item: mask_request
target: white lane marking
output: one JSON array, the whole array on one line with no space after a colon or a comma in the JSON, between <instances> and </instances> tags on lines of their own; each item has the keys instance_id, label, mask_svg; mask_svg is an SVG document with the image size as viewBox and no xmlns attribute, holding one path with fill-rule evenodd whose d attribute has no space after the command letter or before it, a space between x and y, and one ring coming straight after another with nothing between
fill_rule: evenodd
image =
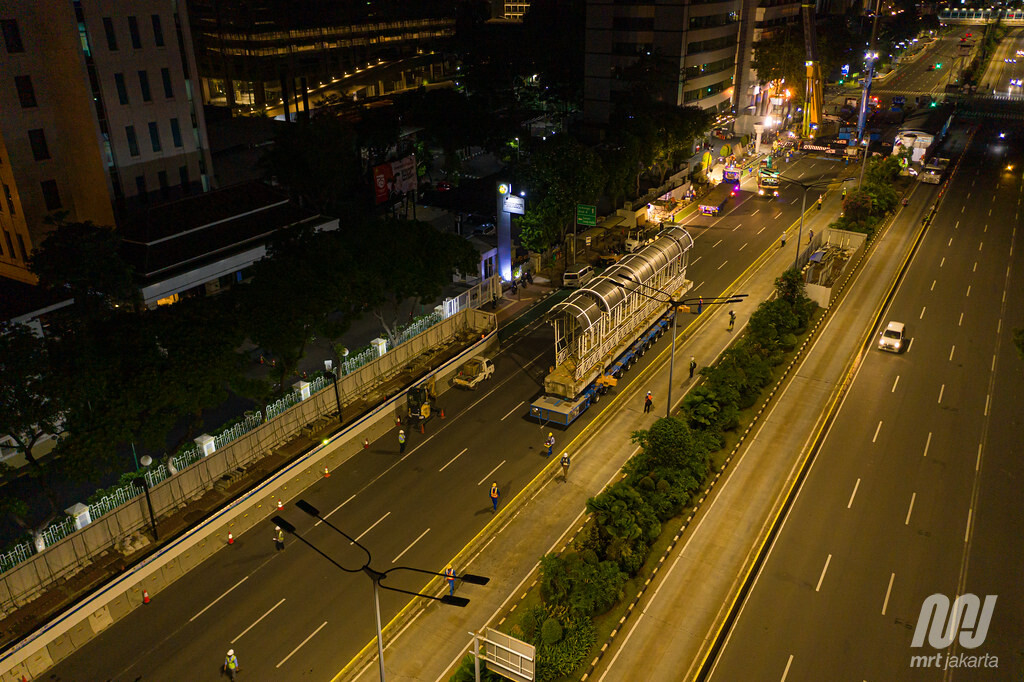
<instances>
[{"instance_id":1,"label":"white lane marking","mask_svg":"<svg viewBox=\"0 0 1024 682\"><path fill-rule=\"evenodd\" d=\"M955 224L954 229L958 229L959 225L959 220L957 220Z\"/></svg>"},{"instance_id":2,"label":"white lane marking","mask_svg":"<svg viewBox=\"0 0 1024 682\"><path fill-rule=\"evenodd\" d=\"M898 374L896 377L893 385L891 391L892 392L894 393L897 387L900 377Z\"/></svg>"},{"instance_id":3,"label":"white lane marking","mask_svg":"<svg viewBox=\"0 0 1024 682\"><path fill-rule=\"evenodd\" d=\"M876 442L876 440L883 422L880 420L876 428L876 430L872 439L872 443Z\"/></svg>"},{"instance_id":4,"label":"white lane marking","mask_svg":"<svg viewBox=\"0 0 1024 682\"><path fill-rule=\"evenodd\" d=\"M500 421L504 421L508 417L518 410L519 407L525 403L525 401L520 401L517 405L510 410L506 415L502 417Z\"/></svg>"},{"instance_id":5,"label":"white lane marking","mask_svg":"<svg viewBox=\"0 0 1024 682\"><path fill-rule=\"evenodd\" d=\"M386 513L364 531L360 535L355 538L355 541L359 541L366 535L375 527L389 516L391 512L390 511ZM350 545L354 544L354 542L350 542Z\"/></svg>"},{"instance_id":6,"label":"white lane marking","mask_svg":"<svg viewBox=\"0 0 1024 682\"><path fill-rule=\"evenodd\" d=\"M785 682L787 678L790 668L794 658L792 654L790 654L788 660L781 678L779 682Z\"/></svg>"},{"instance_id":7,"label":"white lane marking","mask_svg":"<svg viewBox=\"0 0 1024 682\"><path fill-rule=\"evenodd\" d=\"M727 259L720 264L716 270L720 270L727 262Z\"/></svg>"},{"instance_id":8,"label":"white lane marking","mask_svg":"<svg viewBox=\"0 0 1024 682\"><path fill-rule=\"evenodd\" d=\"M704 282L705 281L701 281L697 286L692 289L692 291L694 291L698 290L703 286Z\"/></svg>"},{"instance_id":9,"label":"white lane marking","mask_svg":"<svg viewBox=\"0 0 1024 682\"><path fill-rule=\"evenodd\" d=\"M758 208L751 214L752 216L757 214L760 210L760 208Z\"/></svg>"},{"instance_id":10,"label":"white lane marking","mask_svg":"<svg viewBox=\"0 0 1024 682\"><path fill-rule=\"evenodd\" d=\"M940 390L937 403L938 402L940 405L942 400L944 392L944 383L940 386Z\"/></svg>"},{"instance_id":11,"label":"white lane marking","mask_svg":"<svg viewBox=\"0 0 1024 682\"><path fill-rule=\"evenodd\" d=\"M738 250L738 251L742 251L748 244L746 241Z\"/></svg>"},{"instance_id":12,"label":"white lane marking","mask_svg":"<svg viewBox=\"0 0 1024 682\"><path fill-rule=\"evenodd\" d=\"M393 559L391 563L395 563L406 553L420 540L430 531L429 527L422 533L400 553Z\"/></svg>"},{"instance_id":13,"label":"white lane marking","mask_svg":"<svg viewBox=\"0 0 1024 682\"><path fill-rule=\"evenodd\" d=\"M308 636L284 658L274 668L279 668L290 658L303 646L324 627L325 627L328 621L324 621L321 625Z\"/></svg>"},{"instance_id":14,"label":"white lane marking","mask_svg":"<svg viewBox=\"0 0 1024 682\"><path fill-rule=\"evenodd\" d=\"M963 316L963 312L961 312L959 318L958 322L958 326L962 326Z\"/></svg>"},{"instance_id":15,"label":"white lane marking","mask_svg":"<svg viewBox=\"0 0 1024 682\"><path fill-rule=\"evenodd\" d=\"M778 219L778 218L782 217L782 211L774 216L774 219Z\"/></svg>"},{"instance_id":16,"label":"white lane marking","mask_svg":"<svg viewBox=\"0 0 1024 682\"><path fill-rule=\"evenodd\" d=\"M721 239L719 239L716 243L712 245L712 248L714 248L721 244L723 240Z\"/></svg>"},{"instance_id":17,"label":"white lane marking","mask_svg":"<svg viewBox=\"0 0 1024 682\"><path fill-rule=\"evenodd\" d=\"M760 229L759 229L757 233L758 235L766 229L766 226L764 226Z\"/></svg>"},{"instance_id":18,"label":"white lane marking","mask_svg":"<svg viewBox=\"0 0 1024 682\"><path fill-rule=\"evenodd\" d=\"M979 244L978 251L981 251L983 247L983 242L980 242Z\"/></svg>"},{"instance_id":19,"label":"white lane marking","mask_svg":"<svg viewBox=\"0 0 1024 682\"><path fill-rule=\"evenodd\" d=\"M189 622L192 622L208 610L247 580L249 576L246 576L239 581L196 614L191 619L190 617Z\"/></svg>"},{"instance_id":20,"label":"white lane marking","mask_svg":"<svg viewBox=\"0 0 1024 682\"><path fill-rule=\"evenodd\" d=\"M439 469L439 473L444 471L444 469L454 462L463 454L469 449L465 447L463 450L450 460L443 466Z\"/></svg>"},{"instance_id":21,"label":"white lane marking","mask_svg":"<svg viewBox=\"0 0 1024 682\"><path fill-rule=\"evenodd\" d=\"M980 470L980 462L982 451L982 445L980 442L978 446L978 451L976 461L976 472Z\"/></svg>"},{"instance_id":22,"label":"white lane marking","mask_svg":"<svg viewBox=\"0 0 1024 682\"><path fill-rule=\"evenodd\" d=\"M893 572L890 577L884 600L882 609L881 614L884 615L886 614L887 606L893 584L894 580L895 573Z\"/></svg>"},{"instance_id":23,"label":"white lane marking","mask_svg":"<svg viewBox=\"0 0 1024 682\"><path fill-rule=\"evenodd\" d=\"M976 272L978 263L975 261L973 266L972 268L972 272Z\"/></svg>"},{"instance_id":24,"label":"white lane marking","mask_svg":"<svg viewBox=\"0 0 1024 682\"><path fill-rule=\"evenodd\" d=\"M964 542L966 543L969 541L969 537L971 528L972 518L972 509L969 508L967 522L965 530Z\"/></svg>"},{"instance_id":25,"label":"white lane marking","mask_svg":"<svg viewBox=\"0 0 1024 682\"><path fill-rule=\"evenodd\" d=\"M943 257L940 262L940 268L944 266L944 264L945 258Z\"/></svg>"},{"instance_id":26,"label":"white lane marking","mask_svg":"<svg viewBox=\"0 0 1024 682\"><path fill-rule=\"evenodd\" d=\"M984 416L988 417L989 413L991 397L991 393L990 393L986 395L985 407L984 412Z\"/></svg>"},{"instance_id":27,"label":"white lane marking","mask_svg":"<svg viewBox=\"0 0 1024 682\"><path fill-rule=\"evenodd\" d=\"M951 237L948 241L947 246L951 246L952 240L952 238Z\"/></svg>"},{"instance_id":28,"label":"white lane marking","mask_svg":"<svg viewBox=\"0 0 1024 682\"><path fill-rule=\"evenodd\" d=\"M242 637L285 601L285 598L283 598L278 602L238 635L234 639L230 640L229 644L234 644Z\"/></svg>"},{"instance_id":29,"label":"white lane marking","mask_svg":"<svg viewBox=\"0 0 1024 682\"><path fill-rule=\"evenodd\" d=\"M924 457L926 457L930 446L930 442L932 438L932 432L929 432L927 437L925 446L923 454Z\"/></svg>"},{"instance_id":30,"label":"white lane marking","mask_svg":"<svg viewBox=\"0 0 1024 682\"><path fill-rule=\"evenodd\" d=\"M949 355L949 359L950 363L953 359L954 354L955 350L955 343L951 348Z\"/></svg>"},{"instance_id":31,"label":"white lane marking","mask_svg":"<svg viewBox=\"0 0 1024 682\"><path fill-rule=\"evenodd\" d=\"M481 485L491 477L507 460L502 460L502 462L500 463L493 469L479 482L478 481L478 486Z\"/></svg>"},{"instance_id":32,"label":"white lane marking","mask_svg":"<svg viewBox=\"0 0 1024 682\"><path fill-rule=\"evenodd\" d=\"M816 592L820 591L820 588L830 563L831 557L830 553L827 558L821 573L815 590Z\"/></svg>"},{"instance_id":33,"label":"white lane marking","mask_svg":"<svg viewBox=\"0 0 1024 682\"><path fill-rule=\"evenodd\" d=\"M921 312L919 316L919 319L923 319L926 309L926 306L923 306Z\"/></svg>"},{"instance_id":34,"label":"white lane marking","mask_svg":"<svg viewBox=\"0 0 1024 682\"><path fill-rule=\"evenodd\" d=\"M933 280L932 285L931 284L930 290L932 290L933 292L936 282L936 280Z\"/></svg>"},{"instance_id":35,"label":"white lane marking","mask_svg":"<svg viewBox=\"0 0 1024 682\"><path fill-rule=\"evenodd\" d=\"M970 296L971 286L972 285L969 285L966 292L966 297L968 297Z\"/></svg>"},{"instance_id":36,"label":"white lane marking","mask_svg":"<svg viewBox=\"0 0 1024 682\"><path fill-rule=\"evenodd\" d=\"M856 482L850 497L847 507L848 509L851 508L861 480L859 477Z\"/></svg>"},{"instance_id":37,"label":"white lane marking","mask_svg":"<svg viewBox=\"0 0 1024 682\"><path fill-rule=\"evenodd\" d=\"M908 510L905 520L905 525L909 525L909 520L910 520L914 504L916 497L916 492L914 492L911 499Z\"/></svg>"},{"instance_id":38,"label":"white lane marking","mask_svg":"<svg viewBox=\"0 0 1024 682\"><path fill-rule=\"evenodd\" d=\"M324 516L324 520L328 518L344 506L353 499L357 495L353 494L347 499L332 510ZM322 522L322 520L318 520L314 525L314 527L319 526Z\"/></svg>"},{"instance_id":39,"label":"white lane marking","mask_svg":"<svg viewBox=\"0 0 1024 682\"><path fill-rule=\"evenodd\" d=\"M699 256L691 262L690 265L695 265L700 259L701 261L702 256Z\"/></svg>"},{"instance_id":40,"label":"white lane marking","mask_svg":"<svg viewBox=\"0 0 1024 682\"><path fill-rule=\"evenodd\" d=\"M735 231L739 229L742 225L742 223L738 224L730 231Z\"/></svg>"}]
</instances>

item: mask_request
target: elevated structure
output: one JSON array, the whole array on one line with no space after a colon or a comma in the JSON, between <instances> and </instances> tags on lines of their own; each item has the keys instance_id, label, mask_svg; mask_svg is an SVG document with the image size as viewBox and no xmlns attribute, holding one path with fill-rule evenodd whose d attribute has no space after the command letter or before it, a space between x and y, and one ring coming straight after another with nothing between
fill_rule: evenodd
<instances>
[{"instance_id":1,"label":"elevated structure","mask_svg":"<svg viewBox=\"0 0 1024 682\"><path fill-rule=\"evenodd\" d=\"M803 23L806 57L806 76L805 99L803 119L803 138L809 138L814 137L822 119L823 95L823 86L818 59L815 14L815 2L805 0L802 4Z\"/></svg>"}]
</instances>

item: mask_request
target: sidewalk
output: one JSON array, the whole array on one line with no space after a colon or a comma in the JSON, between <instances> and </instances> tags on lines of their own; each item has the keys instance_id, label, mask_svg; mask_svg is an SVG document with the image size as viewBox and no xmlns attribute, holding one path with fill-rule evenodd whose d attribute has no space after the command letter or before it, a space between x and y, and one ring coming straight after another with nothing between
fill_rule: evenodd
<instances>
[{"instance_id":1,"label":"sidewalk","mask_svg":"<svg viewBox=\"0 0 1024 682\"><path fill-rule=\"evenodd\" d=\"M565 447L574 458L569 481L563 484L556 457L518 496L504 504L493 523L451 560L457 571L490 576L489 586L458 585L457 594L472 600L463 610L412 601L385 629L385 668L389 680L445 680L470 647L469 632L502 623L537 575L538 559L545 553L561 549L582 523L586 501L619 475L620 468L636 450L629 437L636 429L646 429L664 413L667 390L669 339L665 339L657 346L658 357L637 375L629 387L593 408L601 411L593 423ZM677 343L673 409L678 407L686 392L697 381L688 379L685 366L692 355L701 367L716 358L742 329L758 303L772 294L775 278L792 262L795 252L791 241L784 250L774 244L726 290L747 292L749 304L736 306L737 331L727 332L727 310L713 308L685 323ZM711 620L727 595L709 576L729 580L738 573L729 565L716 563L717 551L698 555L700 569L685 577L706 585L686 599L701 598L685 615L705 614L695 622L702 625ZM744 515L745 503L725 508L734 528L724 534L705 531L703 535L725 538L745 556L746 535L758 529L763 513L758 508ZM371 640L354 664L337 675L336 680L370 680L376 676L376 646ZM812 426L817 413L807 392L799 401L803 414L794 414L785 429L798 438ZM804 226L820 230L839 210L839 192L828 194L823 211L810 210ZM686 667L701 637L686 642L659 636L660 648L688 652L685 664L671 668L675 680ZM763 472L759 464L745 494L768 498L769 493L756 491L774 480L771 472ZM653 415L642 412L643 394L652 390L656 402ZM629 679L632 668L625 668L612 679ZM778 454L793 457L798 448ZM693 633L705 634L707 627L695 628ZM439 583L434 587L439 595L445 590ZM784 471L775 484L785 479Z\"/></svg>"}]
</instances>

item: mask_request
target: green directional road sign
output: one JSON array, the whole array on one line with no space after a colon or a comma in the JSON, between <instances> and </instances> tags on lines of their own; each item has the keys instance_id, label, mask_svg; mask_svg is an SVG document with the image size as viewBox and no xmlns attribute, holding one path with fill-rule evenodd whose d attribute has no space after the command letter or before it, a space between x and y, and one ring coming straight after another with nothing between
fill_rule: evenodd
<instances>
[{"instance_id":1,"label":"green directional road sign","mask_svg":"<svg viewBox=\"0 0 1024 682\"><path fill-rule=\"evenodd\" d=\"M577 204L577 224L596 227L596 206L592 205Z\"/></svg>"}]
</instances>

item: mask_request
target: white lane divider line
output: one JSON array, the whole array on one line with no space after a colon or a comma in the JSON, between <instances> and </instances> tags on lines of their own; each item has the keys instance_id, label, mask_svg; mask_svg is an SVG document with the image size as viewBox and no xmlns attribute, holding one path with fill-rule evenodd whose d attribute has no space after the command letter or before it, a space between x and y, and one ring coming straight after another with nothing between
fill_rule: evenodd
<instances>
[{"instance_id":1,"label":"white lane divider line","mask_svg":"<svg viewBox=\"0 0 1024 682\"><path fill-rule=\"evenodd\" d=\"M439 473L444 471L448 466L454 462L463 454L469 449L465 447L463 450L450 460L443 466L439 469Z\"/></svg>"},{"instance_id":2,"label":"white lane divider line","mask_svg":"<svg viewBox=\"0 0 1024 682\"><path fill-rule=\"evenodd\" d=\"M972 519L972 512L973 510L969 508L968 513L967 524L966 524L964 540L965 544L969 541Z\"/></svg>"},{"instance_id":3,"label":"white lane divider line","mask_svg":"<svg viewBox=\"0 0 1024 682\"><path fill-rule=\"evenodd\" d=\"M787 678L790 668L794 658L792 654L790 654L786 665L781 678L780 682L785 682Z\"/></svg>"},{"instance_id":4,"label":"white lane divider line","mask_svg":"<svg viewBox=\"0 0 1024 682\"><path fill-rule=\"evenodd\" d=\"M929 432L927 436L926 442L923 454L924 457L926 457L930 446L930 442L932 438L932 432Z\"/></svg>"},{"instance_id":5,"label":"white lane divider line","mask_svg":"<svg viewBox=\"0 0 1024 682\"><path fill-rule=\"evenodd\" d=\"M725 260L720 264L716 270L721 270L721 268L729 261Z\"/></svg>"},{"instance_id":6,"label":"white lane divider line","mask_svg":"<svg viewBox=\"0 0 1024 682\"><path fill-rule=\"evenodd\" d=\"M881 614L884 615L886 614L887 606L894 580L895 574L896 573L892 572L890 578L884 600L882 609Z\"/></svg>"},{"instance_id":7,"label":"white lane divider line","mask_svg":"<svg viewBox=\"0 0 1024 682\"><path fill-rule=\"evenodd\" d=\"M909 525L909 520L910 520L914 504L916 497L916 492L913 492L911 498L908 510L905 520L905 525Z\"/></svg>"},{"instance_id":8,"label":"white lane divider line","mask_svg":"<svg viewBox=\"0 0 1024 682\"><path fill-rule=\"evenodd\" d=\"M766 226L762 226L762 228L758 230L756 234L758 234L758 235L766 229Z\"/></svg>"},{"instance_id":9,"label":"white lane divider line","mask_svg":"<svg viewBox=\"0 0 1024 682\"><path fill-rule=\"evenodd\" d=\"M971 285L968 285L966 293L966 297L969 297L970 295L971 289Z\"/></svg>"},{"instance_id":10,"label":"white lane divider line","mask_svg":"<svg viewBox=\"0 0 1024 682\"><path fill-rule=\"evenodd\" d=\"M243 578L208 605L189 619L189 622L193 622L200 616L208 610L247 580L249 576Z\"/></svg>"},{"instance_id":11,"label":"white lane divider line","mask_svg":"<svg viewBox=\"0 0 1024 682\"><path fill-rule=\"evenodd\" d=\"M391 563L395 563L405 554L420 540L431 530L429 527L422 533L400 553L393 559Z\"/></svg>"},{"instance_id":12,"label":"white lane divider line","mask_svg":"<svg viewBox=\"0 0 1024 682\"><path fill-rule=\"evenodd\" d=\"M721 239L720 239L714 244L713 244L712 248L714 248L721 244L723 240Z\"/></svg>"},{"instance_id":13,"label":"white lane divider line","mask_svg":"<svg viewBox=\"0 0 1024 682\"><path fill-rule=\"evenodd\" d=\"M738 251L742 251L748 244L746 241L739 249Z\"/></svg>"},{"instance_id":14,"label":"white lane divider line","mask_svg":"<svg viewBox=\"0 0 1024 682\"><path fill-rule=\"evenodd\" d=\"M982 451L982 445L983 444L979 443L976 461L976 472L980 470L980 462Z\"/></svg>"},{"instance_id":15,"label":"white lane divider line","mask_svg":"<svg viewBox=\"0 0 1024 682\"><path fill-rule=\"evenodd\" d=\"M389 516L391 512L390 511L386 513L379 519L365 530L365 531L355 538L355 541L359 541L366 535L375 527ZM354 544L354 542L350 542L350 546Z\"/></svg>"},{"instance_id":16,"label":"white lane divider line","mask_svg":"<svg viewBox=\"0 0 1024 682\"><path fill-rule=\"evenodd\" d=\"M827 558L821 573L817 584L815 590L817 592L819 592L824 578L831 560L831 554L829 554Z\"/></svg>"},{"instance_id":17,"label":"white lane divider line","mask_svg":"<svg viewBox=\"0 0 1024 682\"><path fill-rule=\"evenodd\" d=\"M872 439L872 443L876 442L877 436L878 436L883 422L880 420L876 428L876 430Z\"/></svg>"},{"instance_id":18,"label":"white lane divider line","mask_svg":"<svg viewBox=\"0 0 1024 682\"><path fill-rule=\"evenodd\" d=\"M487 480L491 478L492 476L507 460L502 460L502 462L500 463L493 469L482 479L478 482L478 486L484 484Z\"/></svg>"},{"instance_id":19,"label":"white lane divider line","mask_svg":"<svg viewBox=\"0 0 1024 682\"><path fill-rule=\"evenodd\" d=\"M922 320L926 310L926 306L923 306L921 312L919 316L919 321L921 318Z\"/></svg>"},{"instance_id":20,"label":"white lane divider line","mask_svg":"<svg viewBox=\"0 0 1024 682\"><path fill-rule=\"evenodd\" d=\"M940 390L937 403L938 402L940 405L942 400L944 392L944 383L940 386Z\"/></svg>"},{"instance_id":21,"label":"white lane divider line","mask_svg":"<svg viewBox=\"0 0 1024 682\"><path fill-rule=\"evenodd\" d=\"M952 362L954 356L955 348L955 343L951 348L949 355L949 361Z\"/></svg>"},{"instance_id":22,"label":"white lane divider line","mask_svg":"<svg viewBox=\"0 0 1024 682\"><path fill-rule=\"evenodd\" d=\"M526 401L520 401L517 405L510 410L507 414L502 417L500 421L503 421L517 411Z\"/></svg>"},{"instance_id":23,"label":"white lane divider line","mask_svg":"<svg viewBox=\"0 0 1024 682\"><path fill-rule=\"evenodd\" d=\"M248 627L228 643L233 645L242 637L285 601L285 598L283 598L256 620Z\"/></svg>"},{"instance_id":24,"label":"white lane divider line","mask_svg":"<svg viewBox=\"0 0 1024 682\"><path fill-rule=\"evenodd\" d=\"M274 668L279 668L290 658L303 646L319 632L322 628L326 626L327 621L324 621L321 625L308 636L283 659Z\"/></svg>"},{"instance_id":25,"label":"white lane divider line","mask_svg":"<svg viewBox=\"0 0 1024 682\"><path fill-rule=\"evenodd\" d=\"M357 495L353 494L347 499L323 517L327 519L353 499ZM318 520L314 525L314 527L319 526L322 522L322 520Z\"/></svg>"},{"instance_id":26,"label":"white lane divider line","mask_svg":"<svg viewBox=\"0 0 1024 682\"><path fill-rule=\"evenodd\" d=\"M891 391L892 392L894 393L897 387L900 377L901 376L897 375L894 381Z\"/></svg>"},{"instance_id":27,"label":"white lane divider line","mask_svg":"<svg viewBox=\"0 0 1024 682\"><path fill-rule=\"evenodd\" d=\"M856 482L848 502L847 509L851 508L856 494L858 490L861 479L859 477Z\"/></svg>"}]
</instances>

